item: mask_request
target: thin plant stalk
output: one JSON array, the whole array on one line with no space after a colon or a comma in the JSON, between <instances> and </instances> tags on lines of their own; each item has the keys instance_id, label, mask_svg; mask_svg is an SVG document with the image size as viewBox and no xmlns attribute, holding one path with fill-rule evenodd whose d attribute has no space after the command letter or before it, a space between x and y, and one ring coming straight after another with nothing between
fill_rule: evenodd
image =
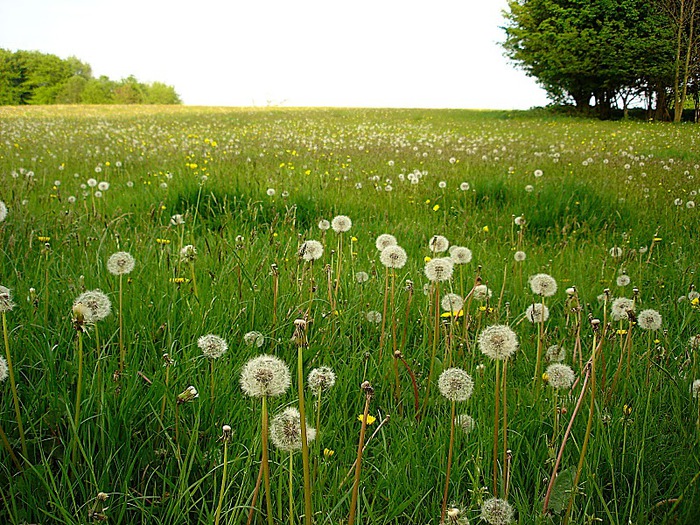
<instances>
[{"instance_id":1,"label":"thin plant stalk","mask_svg":"<svg viewBox=\"0 0 700 525\"><path fill-rule=\"evenodd\" d=\"M213 359L209 359L210 367L210 398L212 403L213 403L215 396L214 375L214 361Z\"/></svg>"},{"instance_id":2,"label":"thin plant stalk","mask_svg":"<svg viewBox=\"0 0 700 525\"><path fill-rule=\"evenodd\" d=\"M293 455L291 451L289 453L288 467L289 473L288 481L289 499L289 507L288 511L289 517L289 525L295 525L294 515L294 511L295 507L294 503L293 482Z\"/></svg>"},{"instance_id":3,"label":"thin plant stalk","mask_svg":"<svg viewBox=\"0 0 700 525\"><path fill-rule=\"evenodd\" d=\"M384 298L383 303L382 322L380 339L379 346L379 357L380 363L383 354L383 350L386 333L386 321L388 304L389 280L389 268L385 266L385 275Z\"/></svg>"},{"instance_id":4,"label":"thin plant stalk","mask_svg":"<svg viewBox=\"0 0 700 525\"><path fill-rule=\"evenodd\" d=\"M119 276L119 337L120 359L120 372L123 372L125 363L126 353L124 344L123 331L123 276L121 273Z\"/></svg>"},{"instance_id":5,"label":"thin plant stalk","mask_svg":"<svg viewBox=\"0 0 700 525\"><path fill-rule=\"evenodd\" d=\"M540 319L538 326L537 352L536 359L534 385L536 388L536 397L539 393L542 380L541 373L541 364L544 341L545 303L544 295L542 297ZM533 315L535 311L533 308Z\"/></svg>"},{"instance_id":6,"label":"thin plant stalk","mask_svg":"<svg viewBox=\"0 0 700 525\"><path fill-rule=\"evenodd\" d=\"M440 524L444 523L447 505L447 501L449 489L449 482L451 470L453 451L455 428L455 423L456 401L452 400L451 404L450 427L450 434L446 472L446 477L442 503Z\"/></svg>"},{"instance_id":7,"label":"thin plant stalk","mask_svg":"<svg viewBox=\"0 0 700 525\"><path fill-rule=\"evenodd\" d=\"M16 455L12 449L8 439L0 424L0 440L2 440L3 445L7 451L18 470L22 470L22 466L19 460Z\"/></svg>"},{"instance_id":8,"label":"thin plant stalk","mask_svg":"<svg viewBox=\"0 0 700 525\"><path fill-rule=\"evenodd\" d=\"M363 417L361 425L358 447L357 456L355 463L355 473L352 491L351 501L348 520L348 525L354 525L358 497L360 476L361 472L361 466L365 435L370 402L373 394L373 390L371 386L368 382L364 382L362 387L365 392L365 403L363 411Z\"/></svg>"},{"instance_id":9,"label":"thin plant stalk","mask_svg":"<svg viewBox=\"0 0 700 525\"><path fill-rule=\"evenodd\" d=\"M507 368L508 361L504 359L503 365L503 369L501 381L502 396L503 414L502 418L503 422L502 428L503 434L503 456L505 462L508 457L508 445L507 424L508 420L507 413L507 380L506 382L507 374ZM505 483L505 490L506 494L504 499L507 499L508 473L506 470Z\"/></svg>"},{"instance_id":10,"label":"thin plant stalk","mask_svg":"<svg viewBox=\"0 0 700 525\"><path fill-rule=\"evenodd\" d=\"M306 525L311 525L313 516L311 496L311 488L310 469L309 452L307 436L304 395L303 355L304 344L298 344L297 369L299 404L299 409L301 425L302 460L303 466L304 488L305 521Z\"/></svg>"},{"instance_id":11,"label":"thin plant stalk","mask_svg":"<svg viewBox=\"0 0 700 525\"><path fill-rule=\"evenodd\" d=\"M267 515L267 519L268 525L274 525L273 516L271 496L269 460L268 443L268 419L267 396L263 394L262 399L262 422L261 426L262 456L261 461L262 465Z\"/></svg>"},{"instance_id":12,"label":"thin plant stalk","mask_svg":"<svg viewBox=\"0 0 700 525\"><path fill-rule=\"evenodd\" d=\"M228 442L229 440L225 435L223 439L224 443L223 465L222 472L222 479L221 483L219 496L218 503L215 515L214 525L218 525L220 520L223 502L226 486L227 477L228 451Z\"/></svg>"},{"instance_id":13,"label":"thin plant stalk","mask_svg":"<svg viewBox=\"0 0 700 525\"><path fill-rule=\"evenodd\" d=\"M23 456L26 462L28 456L27 447L26 442L17 390L9 341L9 337L7 323L6 314L3 310L2 315L3 333L5 348L6 358L13 400L18 429L20 437Z\"/></svg>"},{"instance_id":14,"label":"thin plant stalk","mask_svg":"<svg viewBox=\"0 0 700 525\"><path fill-rule=\"evenodd\" d=\"M198 291L197 286L196 280L195 267L194 262L190 262L191 278L192 280L193 290L195 297L195 298L199 299Z\"/></svg>"},{"instance_id":15,"label":"thin plant stalk","mask_svg":"<svg viewBox=\"0 0 700 525\"><path fill-rule=\"evenodd\" d=\"M500 396L500 360L496 360L495 385L495 405L494 424L493 447L493 454L492 458L493 462L493 493L494 497L498 498L498 448L499 426L500 421L499 418Z\"/></svg>"},{"instance_id":16,"label":"thin plant stalk","mask_svg":"<svg viewBox=\"0 0 700 525\"><path fill-rule=\"evenodd\" d=\"M82 330L78 330L77 333L78 359L78 369L77 386L75 406L74 419L75 436L73 441L71 457L73 465L75 466L77 459L78 437L78 430L80 422L80 412L82 396L83 370L83 345Z\"/></svg>"},{"instance_id":17,"label":"thin plant stalk","mask_svg":"<svg viewBox=\"0 0 700 525\"><path fill-rule=\"evenodd\" d=\"M431 384L438 344L440 331L440 295L439 282L435 282L435 296L434 303L432 306L434 310L434 326L433 341L430 360L425 397L422 409L422 413L424 414L428 404L431 386Z\"/></svg>"}]
</instances>

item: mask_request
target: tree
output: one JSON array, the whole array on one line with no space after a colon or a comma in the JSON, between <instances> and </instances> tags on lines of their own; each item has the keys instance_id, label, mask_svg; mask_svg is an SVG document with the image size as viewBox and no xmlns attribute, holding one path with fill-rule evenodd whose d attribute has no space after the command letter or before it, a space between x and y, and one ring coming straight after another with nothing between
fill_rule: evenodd
<instances>
[{"instance_id":1,"label":"tree","mask_svg":"<svg viewBox=\"0 0 700 525\"><path fill-rule=\"evenodd\" d=\"M114 103L114 98L113 94L114 84L107 76L101 76L97 79L92 79L87 82L81 94L81 103L88 104L110 104Z\"/></svg>"},{"instance_id":2,"label":"tree","mask_svg":"<svg viewBox=\"0 0 700 525\"><path fill-rule=\"evenodd\" d=\"M146 86L145 101L148 104L180 104L182 103L180 98L173 87L160 82L154 82Z\"/></svg>"}]
</instances>

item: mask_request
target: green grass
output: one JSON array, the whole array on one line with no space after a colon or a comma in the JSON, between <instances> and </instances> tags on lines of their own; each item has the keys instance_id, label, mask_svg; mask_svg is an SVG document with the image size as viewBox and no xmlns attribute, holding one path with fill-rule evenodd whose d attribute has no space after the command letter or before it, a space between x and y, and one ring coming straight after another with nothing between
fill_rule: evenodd
<instances>
[{"instance_id":1,"label":"green grass","mask_svg":"<svg viewBox=\"0 0 700 525\"><path fill-rule=\"evenodd\" d=\"M397 345L417 378L423 402L432 352L433 320L423 267L430 238L437 233L473 251L472 263L459 267L441 290L467 294L478 274L493 292L490 304L469 303L470 327L465 334L462 321L441 327L433 382L441 371L448 343L455 361L475 379L474 395L456 408L475 417L476 430L456 436L448 501L478 524L481 503L493 494L491 461L494 418L494 365L477 349L479 331L490 324L510 324L521 346L507 368L508 447L512 452L509 499L519 524L562 523L564 511L542 518L542 505L557 451L583 382L560 394L560 439L551 447L553 404L550 388L533 389L538 330L523 317L526 307L539 298L530 291L527 276L548 272L558 281L559 291L546 302L550 310L544 345L562 344L578 378L585 372L571 354L577 337L565 288L575 286L581 302L583 363L594 342L588 318L610 319L598 297L608 287L612 297L631 296L638 287L637 312L651 307L663 315L663 328L652 334L633 328L631 369L611 391L626 326L610 323L597 369L596 402L590 440L570 523L697 523L700 519L698 406L689 389L700 372L689 338L700 332L699 311L686 297L698 282L698 209L685 206L700 190L699 128L640 122L602 122L516 112L418 110L34 107L0 109L0 197L10 211L0 226L0 284L11 289L16 306L6 314L28 448L24 469L18 472L5 448L0 449L0 523L90 523L96 511L113 523L213 523L221 482L223 447L218 440L224 423L233 427L221 523L245 524L260 462L260 401L244 397L238 382L243 363L262 352L277 354L295 370L294 320L310 312L309 346L304 353L305 373L320 365L332 366L339 380L323 397L320 432L312 446L314 523L338 524L348 519L353 475L345 479L355 458L364 398L359 386L365 378L375 387L368 438L387 414L390 418L367 444L363 460L357 524L438 523L447 457L450 406L433 383L424 418L416 421L410 376L399 362L401 398L394 397L391 335L379 360L380 325L368 322L365 312L384 309L384 270L373 242L380 233L393 233L409 255L408 264L396 272L396 301L386 323L397 322ZM73 427L78 362L71 306L82 290L99 288L111 296L114 313L97 326L104 353L98 362L94 328L86 334L80 426ZM566 506L586 427L589 397L585 398L563 454L557 506ZM125 373L119 376L118 279L106 270L107 258L122 249L136 257L136 269L124 279ZM270 448L274 521L287 524L287 455ZM0 384L0 423L16 455L22 452L9 381ZM214 363L215 397L210 396L209 363L196 345L199 335L217 333L229 342L229 351ZM342 274L336 275L338 235L316 225L341 213L353 219L352 229L344 236ZM320 239L326 251L310 270L296 255L304 239ZM197 247L195 296L187 264L179 264L180 242ZM191 384L201 396L179 406L179 442L174 442L176 397ZM270 400L271 415L297 402L295 379L287 394ZM295 456L296 513L303 513L301 453ZM242 336L255 329L266 337L261 349L246 346ZM329 300L329 274L341 280L336 305ZM98 199L87 179L110 182ZM273 312L274 264L280 273L277 306ZM176 361L165 385L164 352ZM255 523L266 523L263 501L258 497ZM176 212L185 216L184 230L169 223ZM615 286L620 272L631 276L628 287ZM108 493L104 512L97 505L97 493ZM79 452L73 463L70 449L77 432ZM354 282L359 270L371 275L367 283ZM527 222L521 232L512 219L522 214ZM512 253L521 249L528 257L516 264ZM314 406L310 394L306 400L310 423ZM624 251L618 259L609 254L615 245ZM407 278L413 282L413 296L404 289ZM310 301L310 272L317 286Z\"/></svg>"}]
</instances>

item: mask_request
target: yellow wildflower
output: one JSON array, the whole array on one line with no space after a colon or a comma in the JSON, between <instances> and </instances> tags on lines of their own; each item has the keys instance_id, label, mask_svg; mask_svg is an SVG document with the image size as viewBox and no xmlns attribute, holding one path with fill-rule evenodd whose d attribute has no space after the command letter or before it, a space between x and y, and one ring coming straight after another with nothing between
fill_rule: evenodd
<instances>
[{"instance_id":1,"label":"yellow wildflower","mask_svg":"<svg viewBox=\"0 0 700 525\"><path fill-rule=\"evenodd\" d=\"M377 419L373 416L368 414L367 417L366 424L369 425L373 424L376 420ZM357 419L362 422L363 420L363 414L359 414Z\"/></svg>"}]
</instances>

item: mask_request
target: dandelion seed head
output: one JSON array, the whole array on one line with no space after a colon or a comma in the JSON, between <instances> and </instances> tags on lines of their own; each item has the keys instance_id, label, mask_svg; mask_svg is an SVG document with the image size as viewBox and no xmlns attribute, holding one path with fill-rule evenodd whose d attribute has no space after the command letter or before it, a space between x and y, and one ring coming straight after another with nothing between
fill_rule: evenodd
<instances>
[{"instance_id":1,"label":"dandelion seed head","mask_svg":"<svg viewBox=\"0 0 700 525\"><path fill-rule=\"evenodd\" d=\"M367 282L369 279L369 275L368 273L363 271L358 271L355 275L356 282L361 284Z\"/></svg>"},{"instance_id":2,"label":"dandelion seed head","mask_svg":"<svg viewBox=\"0 0 700 525\"><path fill-rule=\"evenodd\" d=\"M8 366L6 359L4 357L0 356L0 383L1 383L7 379L9 375Z\"/></svg>"},{"instance_id":3,"label":"dandelion seed head","mask_svg":"<svg viewBox=\"0 0 700 525\"><path fill-rule=\"evenodd\" d=\"M623 252L622 248L618 247L619 246L615 246L611 248L610 248L609 252L610 256L614 258L618 258L622 256Z\"/></svg>"},{"instance_id":4,"label":"dandelion seed head","mask_svg":"<svg viewBox=\"0 0 700 525\"><path fill-rule=\"evenodd\" d=\"M561 362L565 360L566 354L566 350L563 346L557 345L551 345L547 350L545 355L545 359L549 362Z\"/></svg>"},{"instance_id":5,"label":"dandelion seed head","mask_svg":"<svg viewBox=\"0 0 700 525\"><path fill-rule=\"evenodd\" d=\"M467 182L462 182L461 184L460 182L459 189L462 191L468 191L470 188L470 184Z\"/></svg>"},{"instance_id":6,"label":"dandelion seed head","mask_svg":"<svg viewBox=\"0 0 700 525\"><path fill-rule=\"evenodd\" d=\"M109 183L105 181L100 181L97 186L99 191L103 192L108 190L110 188L110 184Z\"/></svg>"},{"instance_id":7,"label":"dandelion seed head","mask_svg":"<svg viewBox=\"0 0 700 525\"><path fill-rule=\"evenodd\" d=\"M482 504L481 511L481 519L482 519L491 525L507 525L512 522L514 515L513 509L507 501L499 498L492 498L487 500Z\"/></svg>"},{"instance_id":8,"label":"dandelion seed head","mask_svg":"<svg viewBox=\"0 0 700 525\"><path fill-rule=\"evenodd\" d=\"M525 260L526 258L526 253L523 251L516 251L514 254L514 260L517 262L521 262Z\"/></svg>"},{"instance_id":9,"label":"dandelion seed head","mask_svg":"<svg viewBox=\"0 0 700 525\"><path fill-rule=\"evenodd\" d=\"M135 264L135 260L131 254L127 252L122 251L114 253L110 256L107 262L107 270L114 275L120 275L129 274L134 268Z\"/></svg>"},{"instance_id":10,"label":"dandelion seed head","mask_svg":"<svg viewBox=\"0 0 700 525\"><path fill-rule=\"evenodd\" d=\"M482 302L489 300L492 296L492 291L485 285L481 284L474 287L473 291L472 296L475 300Z\"/></svg>"},{"instance_id":11,"label":"dandelion seed head","mask_svg":"<svg viewBox=\"0 0 700 525\"><path fill-rule=\"evenodd\" d=\"M323 231L326 231L331 228L329 227L331 226L329 221L325 219L321 219L318 224L318 228Z\"/></svg>"},{"instance_id":12,"label":"dandelion seed head","mask_svg":"<svg viewBox=\"0 0 700 525\"><path fill-rule=\"evenodd\" d=\"M185 222L184 218L182 214L176 214L172 216L170 220L170 224L174 226L183 225Z\"/></svg>"},{"instance_id":13,"label":"dandelion seed head","mask_svg":"<svg viewBox=\"0 0 700 525\"><path fill-rule=\"evenodd\" d=\"M213 334L208 334L198 338L197 345L201 349L204 356L211 359L217 359L224 355L228 348L227 342L222 338Z\"/></svg>"},{"instance_id":14,"label":"dandelion seed head","mask_svg":"<svg viewBox=\"0 0 700 525\"><path fill-rule=\"evenodd\" d=\"M270 425L270 439L275 446L279 449L286 452L290 452L302 449L302 439L301 416L298 409L292 407L288 407L281 413L272 418ZM307 444L314 440L317 431L304 422L306 426L306 432Z\"/></svg>"},{"instance_id":15,"label":"dandelion seed head","mask_svg":"<svg viewBox=\"0 0 700 525\"><path fill-rule=\"evenodd\" d=\"M427 262L424 269L426 277L433 282L447 281L447 280L451 279L453 272L453 263L451 259L447 258L435 258Z\"/></svg>"},{"instance_id":16,"label":"dandelion seed head","mask_svg":"<svg viewBox=\"0 0 700 525\"><path fill-rule=\"evenodd\" d=\"M366 319L371 323L379 324L382 320L382 315L380 312L376 311L368 311L365 315Z\"/></svg>"},{"instance_id":17,"label":"dandelion seed head","mask_svg":"<svg viewBox=\"0 0 700 525\"><path fill-rule=\"evenodd\" d=\"M456 416L455 421L456 426L461 429L464 434L467 435L473 431L476 427L476 423L472 416L465 414L461 414Z\"/></svg>"},{"instance_id":18,"label":"dandelion seed head","mask_svg":"<svg viewBox=\"0 0 700 525\"><path fill-rule=\"evenodd\" d=\"M323 246L319 241L313 240L306 240L300 247L297 253L299 257L308 262L317 260L321 258L323 254L324 250Z\"/></svg>"},{"instance_id":19,"label":"dandelion seed head","mask_svg":"<svg viewBox=\"0 0 700 525\"><path fill-rule=\"evenodd\" d=\"M691 386L691 393L693 398L698 399L699 396L700 398L700 379L695 379L697 380L694 380ZM1 376L1 369L0 371L0 378ZM0 381L2 380L1 378Z\"/></svg>"},{"instance_id":20,"label":"dandelion seed head","mask_svg":"<svg viewBox=\"0 0 700 525\"><path fill-rule=\"evenodd\" d=\"M614 321L627 320L629 319L629 313L634 313L635 309L635 300L623 297L613 299L611 306L611 316Z\"/></svg>"},{"instance_id":21,"label":"dandelion seed head","mask_svg":"<svg viewBox=\"0 0 700 525\"><path fill-rule=\"evenodd\" d=\"M387 233L385 233L378 236L375 242L375 247L376 245L377 250L382 251L387 247L397 245L397 241L396 237Z\"/></svg>"},{"instance_id":22,"label":"dandelion seed head","mask_svg":"<svg viewBox=\"0 0 700 525\"><path fill-rule=\"evenodd\" d=\"M429 246L430 250L434 253L441 253L447 251L449 247L449 242L447 238L441 235L434 235L429 242Z\"/></svg>"},{"instance_id":23,"label":"dandelion seed head","mask_svg":"<svg viewBox=\"0 0 700 525\"><path fill-rule=\"evenodd\" d=\"M631 280L629 276L625 274L622 274L617 277L616 281L616 285L619 287L624 287L630 284Z\"/></svg>"},{"instance_id":24,"label":"dandelion seed head","mask_svg":"<svg viewBox=\"0 0 700 525\"><path fill-rule=\"evenodd\" d=\"M571 387L575 379L574 371L568 365L560 363L555 363L548 366L546 372L549 384L555 389L567 389Z\"/></svg>"},{"instance_id":25,"label":"dandelion seed head","mask_svg":"<svg viewBox=\"0 0 700 525\"><path fill-rule=\"evenodd\" d=\"M254 346L260 348L264 343L264 338L263 334L258 331L250 331L245 334L243 338L246 345L250 347Z\"/></svg>"},{"instance_id":26,"label":"dandelion seed head","mask_svg":"<svg viewBox=\"0 0 700 525\"><path fill-rule=\"evenodd\" d=\"M8 312L12 310L15 305L12 300L12 293L10 289L4 286L0 286L0 313Z\"/></svg>"},{"instance_id":27,"label":"dandelion seed head","mask_svg":"<svg viewBox=\"0 0 700 525\"><path fill-rule=\"evenodd\" d=\"M191 263L195 261L197 256L197 251L194 245L185 245L180 252L180 259L185 262L189 262Z\"/></svg>"},{"instance_id":28,"label":"dandelion seed head","mask_svg":"<svg viewBox=\"0 0 700 525\"><path fill-rule=\"evenodd\" d=\"M474 384L472 379L465 370L457 367L445 369L438 379L438 387L441 394L447 399L451 401L465 401L472 395Z\"/></svg>"},{"instance_id":29,"label":"dandelion seed head","mask_svg":"<svg viewBox=\"0 0 700 525\"><path fill-rule=\"evenodd\" d=\"M507 325L491 325L483 330L479 336L478 344L481 352L492 359L505 360L515 353L518 347L518 338L514 331Z\"/></svg>"},{"instance_id":30,"label":"dandelion seed head","mask_svg":"<svg viewBox=\"0 0 700 525\"><path fill-rule=\"evenodd\" d=\"M531 323L537 323L546 322L549 317L549 310L547 306L540 303L533 303L526 309L525 316Z\"/></svg>"},{"instance_id":31,"label":"dandelion seed head","mask_svg":"<svg viewBox=\"0 0 700 525\"><path fill-rule=\"evenodd\" d=\"M271 396L272 397L281 395L288 389L291 383L291 376L288 366L280 359L271 355L264 354L257 357L250 359L244 366L241 373L240 384L244 394L253 397Z\"/></svg>"},{"instance_id":32,"label":"dandelion seed head","mask_svg":"<svg viewBox=\"0 0 700 525\"><path fill-rule=\"evenodd\" d=\"M330 367L323 366L312 369L309 373L307 380L308 388L316 395L320 395L321 392L328 390L334 386L336 381L336 375Z\"/></svg>"},{"instance_id":33,"label":"dandelion seed head","mask_svg":"<svg viewBox=\"0 0 700 525\"><path fill-rule=\"evenodd\" d=\"M449 249L450 258L454 264L458 265L461 264L468 264L472 259L472 252L469 248L460 246L451 246Z\"/></svg>"},{"instance_id":34,"label":"dandelion seed head","mask_svg":"<svg viewBox=\"0 0 700 525\"><path fill-rule=\"evenodd\" d=\"M407 263L407 255L405 250L401 247L397 245L390 245L382 250L380 256L380 262L387 268L400 269Z\"/></svg>"},{"instance_id":35,"label":"dandelion seed head","mask_svg":"<svg viewBox=\"0 0 700 525\"><path fill-rule=\"evenodd\" d=\"M557 293L557 283L552 276L545 273L539 273L530 277L530 288L534 294L540 295L543 297L550 297L556 293Z\"/></svg>"},{"instance_id":36,"label":"dandelion seed head","mask_svg":"<svg viewBox=\"0 0 700 525\"><path fill-rule=\"evenodd\" d=\"M662 317L658 311L651 309L647 309L640 312L637 317L637 321L640 328L647 330L657 330L661 328L662 324Z\"/></svg>"},{"instance_id":37,"label":"dandelion seed head","mask_svg":"<svg viewBox=\"0 0 700 525\"><path fill-rule=\"evenodd\" d=\"M443 311L448 312L455 314L459 312L463 308L464 304L462 297L457 294L451 293L447 293L442 297L441 302L441 307Z\"/></svg>"},{"instance_id":38,"label":"dandelion seed head","mask_svg":"<svg viewBox=\"0 0 700 525\"><path fill-rule=\"evenodd\" d=\"M332 229L337 233L341 233L346 232L350 230L352 226L352 221L348 216L342 215L338 215L332 219L331 224Z\"/></svg>"},{"instance_id":39,"label":"dandelion seed head","mask_svg":"<svg viewBox=\"0 0 700 525\"><path fill-rule=\"evenodd\" d=\"M109 298L105 293L98 289L97 289L84 292L78 296L74 302L74 304L80 303L88 307L91 312L91 316L94 321L100 321L110 315L111 311L111 302Z\"/></svg>"},{"instance_id":40,"label":"dandelion seed head","mask_svg":"<svg viewBox=\"0 0 700 525\"><path fill-rule=\"evenodd\" d=\"M8 214L8 210L7 205L3 202L5 201L0 201L0 222L2 222L6 220Z\"/></svg>"}]
</instances>

